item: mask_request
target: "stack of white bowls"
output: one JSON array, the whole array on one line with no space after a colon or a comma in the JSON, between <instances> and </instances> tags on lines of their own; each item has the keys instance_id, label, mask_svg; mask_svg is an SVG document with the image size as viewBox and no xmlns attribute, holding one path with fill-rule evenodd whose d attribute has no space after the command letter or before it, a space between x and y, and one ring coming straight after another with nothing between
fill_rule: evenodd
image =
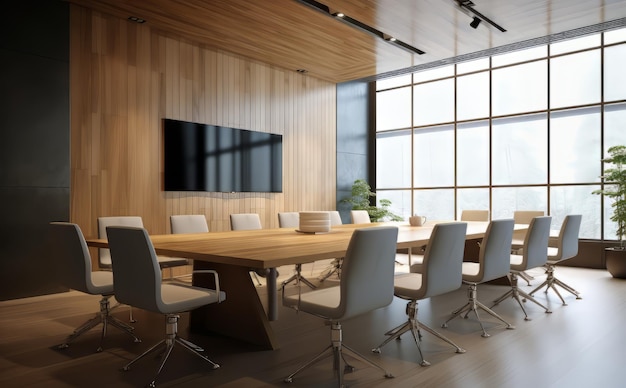
<instances>
[{"instance_id":1,"label":"stack of white bowls","mask_svg":"<svg viewBox=\"0 0 626 388\"><path fill-rule=\"evenodd\" d=\"M329 232L331 227L330 220L330 213L323 211L310 211L306 212L299 212L299 226L298 230L301 232L310 233L316 233Z\"/></svg>"}]
</instances>

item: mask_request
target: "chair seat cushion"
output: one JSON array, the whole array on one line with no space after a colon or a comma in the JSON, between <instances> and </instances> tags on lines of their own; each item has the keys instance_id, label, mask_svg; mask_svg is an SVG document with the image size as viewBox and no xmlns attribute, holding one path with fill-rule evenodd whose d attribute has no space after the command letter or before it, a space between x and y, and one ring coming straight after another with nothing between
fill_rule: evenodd
<instances>
[{"instance_id":1,"label":"chair seat cushion","mask_svg":"<svg viewBox=\"0 0 626 388\"><path fill-rule=\"evenodd\" d=\"M547 262L550 264L555 264L560 260L557 260L557 256L559 253L559 249L554 247L548 247L548 258Z\"/></svg>"},{"instance_id":2,"label":"chair seat cushion","mask_svg":"<svg viewBox=\"0 0 626 388\"><path fill-rule=\"evenodd\" d=\"M405 299L412 300L417 300L422 299L425 293L425 289L422 289L422 273L415 273L404 273L395 275L394 280L394 294L398 297Z\"/></svg>"},{"instance_id":3,"label":"chair seat cushion","mask_svg":"<svg viewBox=\"0 0 626 388\"><path fill-rule=\"evenodd\" d=\"M88 291L93 294L110 295L114 293L113 277L113 273L109 271L92 271L91 274L91 284Z\"/></svg>"},{"instance_id":4,"label":"chair seat cushion","mask_svg":"<svg viewBox=\"0 0 626 388\"><path fill-rule=\"evenodd\" d=\"M214 290L191 286L175 284L162 284L161 289L161 298L163 303L159 305L160 312L165 314L189 311L207 304L217 303L226 299L226 294L221 290L219 294Z\"/></svg>"},{"instance_id":5,"label":"chair seat cushion","mask_svg":"<svg viewBox=\"0 0 626 388\"><path fill-rule=\"evenodd\" d=\"M522 271L526 270L525 266L522 266L523 261L523 257L522 255L518 255L512 254L510 260L511 269L517 271Z\"/></svg>"},{"instance_id":6,"label":"chair seat cushion","mask_svg":"<svg viewBox=\"0 0 626 388\"><path fill-rule=\"evenodd\" d=\"M339 286L329 287L330 288L319 289L309 292L287 296L284 297L283 301L283 305L294 308L297 306L298 310L329 319L337 319L341 318L341 314L338 310L341 298Z\"/></svg>"},{"instance_id":7,"label":"chair seat cushion","mask_svg":"<svg viewBox=\"0 0 626 388\"><path fill-rule=\"evenodd\" d=\"M470 282L478 282L482 280L482 276L480 276L480 264L475 262L462 262L462 280Z\"/></svg>"}]
</instances>

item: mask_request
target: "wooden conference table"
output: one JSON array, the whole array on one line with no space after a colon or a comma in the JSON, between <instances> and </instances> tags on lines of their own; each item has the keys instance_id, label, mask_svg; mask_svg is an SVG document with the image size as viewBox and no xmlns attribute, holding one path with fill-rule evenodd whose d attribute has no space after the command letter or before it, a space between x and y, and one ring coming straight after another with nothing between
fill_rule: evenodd
<instances>
[{"instance_id":1,"label":"wooden conference table","mask_svg":"<svg viewBox=\"0 0 626 388\"><path fill-rule=\"evenodd\" d=\"M191 312L191 328L197 331L207 330L273 349L280 347L269 322L278 318L278 288L276 282L276 268L280 266L308 263L317 260L344 257L354 229L391 225L399 227L397 248L412 248L427 245L435 222L429 222L419 227L410 226L406 223L386 222L366 224L347 224L334 226L329 233L307 234L296 232L295 228L289 228L183 234L151 235L151 240L158 255L194 259L194 269L215 269L219 275L221 288L228 295L224 302L203 307ZM267 315L249 273L249 269L270 269L267 278ZM478 239L484 236L488 222L468 222L467 239ZM194 274L193 285L212 287L212 276ZM88 246L108 248L106 239L87 239ZM526 225L516 225L516 229L525 229Z\"/></svg>"}]
</instances>

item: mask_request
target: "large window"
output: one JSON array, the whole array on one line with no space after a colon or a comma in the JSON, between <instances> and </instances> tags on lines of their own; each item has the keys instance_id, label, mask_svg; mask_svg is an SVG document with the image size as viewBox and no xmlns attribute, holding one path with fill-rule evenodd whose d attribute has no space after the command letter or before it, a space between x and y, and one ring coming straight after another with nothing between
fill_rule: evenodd
<instances>
[{"instance_id":1,"label":"large window","mask_svg":"<svg viewBox=\"0 0 626 388\"><path fill-rule=\"evenodd\" d=\"M621 29L429 70L377 82L377 185L377 199L390 198L395 212L407 217L416 212L431 219L457 219L463 209L489 209L494 219L512 217L514 210L541 210L553 216L553 229L559 227L566 214L583 214L580 238L615 239L616 226L609 218L611 211L609 199L590 193L601 187L602 159L610 145L626 144L626 36L626 29Z\"/></svg>"}]
</instances>

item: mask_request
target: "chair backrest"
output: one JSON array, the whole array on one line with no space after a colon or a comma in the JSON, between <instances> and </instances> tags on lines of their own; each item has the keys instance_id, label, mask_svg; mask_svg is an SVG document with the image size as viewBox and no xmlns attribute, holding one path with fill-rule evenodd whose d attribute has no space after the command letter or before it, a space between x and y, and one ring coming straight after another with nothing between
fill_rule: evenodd
<instances>
[{"instance_id":1,"label":"chair backrest","mask_svg":"<svg viewBox=\"0 0 626 388\"><path fill-rule=\"evenodd\" d=\"M170 218L171 230L173 234L198 233L209 232L208 224L204 215L171 215Z\"/></svg>"},{"instance_id":2,"label":"chair backrest","mask_svg":"<svg viewBox=\"0 0 626 388\"><path fill-rule=\"evenodd\" d=\"M146 230L140 227L108 226L107 231L109 245L111 252L113 275L115 291L115 297L118 302L154 312L162 312L161 285L161 271L154 248Z\"/></svg>"},{"instance_id":3,"label":"chair backrest","mask_svg":"<svg viewBox=\"0 0 626 388\"><path fill-rule=\"evenodd\" d=\"M279 212L278 215L279 227L282 228L289 228L296 227L296 229L299 225L299 213L297 212Z\"/></svg>"},{"instance_id":4,"label":"chair backrest","mask_svg":"<svg viewBox=\"0 0 626 388\"><path fill-rule=\"evenodd\" d=\"M109 226L122 226L143 227L142 217L137 216L113 216L109 217L100 217L97 219L98 225L98 238L108 238L106 228ZM111 258L109 249L103 248L99 248L99 254L98 261L101 268L111 268Z\"/></svg>"},{"instance_id":5,"label":"chair backrest","mask_svg":"<svg viewBox=\"0 0 626 388\"><path fill-rule=\"evenodd\" d=\"M96 294L97 292L91 278L92 267L90 254L83 234L79 226L73 223L61 222L51 222L50 227L51 254L57 268L59 268L59 276L62 284L70 288L91 294Z\"/></svg>"},{"instance_id":6,"label":"chair backrest","mask_svg":"<svg viewBox=\"0 0 626 388\"><path fill-rule=\"evenodd\" d=\"M564 219L558 236L557 245L558 251L555 256L550 256L550 260L563 260L571 258L577 255L578 253L579 240L578 239L582 217L582 215L567 215Z\"/></svg>"},{"instance_id":7,"label":"chair backrest","mask_svg":"<svg viewBox=\"0 0 626 388\"><path fill-rule=\"evenodd\" d=\"M461 221L489 221L489 211L487 210L463 210L461 214Z\"/></svg>"},{"instance_id":8,"label":"chair backrest","mask_svg":"<svg viewBox=\"0 0 626 388\"><path fill-rule=\"evenodd\" d=\"M524 268L528 269L540 267L546 264L550 231L550 226L552 217L548 216L537 216L528 221L529 227L525 237L522 255L523 259L521 264Z\"/></svg>"},{"instance_id":9,"label":"chair backrest","mask_svg":"<svg viewBox=\"0 0 626 388\"><path fill-rule=\"evenodd\" d=\"M480 247L479 260L480 268L479 272L480 282L483 282L506 276L510 271L510 260L512 236L514 225L514 219L498 219L490 222Z\"/></svg>"},{"instance_id":10,"label":"chair backrest","mask_svg":"<svg viewBox=\"0 0 626 388\"><path fill-rule=\"evenodd\" d=\"M351 213L351 218L352 224L360 224L371 223L371 218L370 220L369 213L365 210L351 210L350 215Z\"/></svg>"},{"instance_id":11,"label":"chair backrest","mask_svg":"<svg viewBox=\"0 0 626 388\"><path fill-rule=\"evenodd\" d=\"M425 252L421 268L422 276L422 285L421 289L424 293L419 299L442 294L456 290L462 285L462 264L466 239L467 223L463 222L450 222L452 223L435 224Z\"/></svg>"},{"instance_id":12,"label":"chair backrest","mask_svg":"<svg viewBox=\"0 0 626 388\"><path fill-rule=\"evenodd\" d=\"M516 224L530 224L532 219L536 217L544 216L544 211L526 210L528 211L514 211L513 218ZM524 241L527 234L527 230L517 230L513 232L513 240L519 240Z\"/></svg>"},{"instance_id":13,"label":"chair backrest","mask_svg":"<svg viewBox=\"0 0 626 388\"><path fill-rule=\"evenodd\" d=\"M339 212L337 211L329 211L330 216L330 220L331 226L338 225L342 225L343 223Z\"/></svg>"},{"instance_id":14,"label":"chair backrest","mask_svg":"<svg viewBox=\"0 0 626 388\"><path fill-rule=\"evenodd\" d=\"M247 230L262 229L259 215L256 213L241 213L239 214L231 214L230 217L231 226L231 230Z\"/></svg>"},{"instance_id":15,"label":"chair backrest","mask_svg":"<svg viewBox=\"0 0 626 388\"><path fill-rule=\"evenodd\" d=\"M393 298L395 258L398 231L397 227L374 227L370 228L357 229L353 232L342 266L340 285L340 293L341 297L339 305L331 318L344 319L383 307L391 303Z\"/></svg>"}]
</instances>

